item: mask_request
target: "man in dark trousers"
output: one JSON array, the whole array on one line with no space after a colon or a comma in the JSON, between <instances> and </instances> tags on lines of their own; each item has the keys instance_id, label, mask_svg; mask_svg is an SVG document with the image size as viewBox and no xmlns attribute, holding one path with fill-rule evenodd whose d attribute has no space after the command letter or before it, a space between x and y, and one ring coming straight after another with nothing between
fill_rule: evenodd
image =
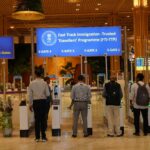
<instances>
[{"instance_id":1,"label":"man in dark trousers","mask_svg":"<svg viewBox=\"0 0 150 150\"><path fill-rule=\"evenodd\" d=\"M44 76L44 81L46 82L50 93L50 96L47 97L46 104L46 130L47 128L48 124L47 120L48 122L48 116L50 108L52 102L52 98L51 89L49 83L50 85L50 78L46 76L45 78Z\"/></svg>"},{"instance_id":2,"label":"man in dark trousers","mask_svg":"<svg viewBox=\"0 0 150 150\"><path fill-rule=\"evenodd\" d=\"M36 79L31 82L29 86L29 96L30 110L32 111L33 108L35 120L35 141L38 142L39 142L40 138L40 133L41 131L42 141L45 142L47 141L45 130L46 114L46 100L49 95L50 97L50 93L46 82L43 80L42 75L43 72L42 72L41 68L37 68L36 67L35 72Z\"/></svg>"},{"instance_id":3,"label":"man in dark trousers","mask_svg":"<svg viewBox=\"0 0 150 150\"><path fill-rule=\"evenodd\" d=\"M116 136L121 136L120 123L120 108L121 100L123 96L120 84L116 82L116 76L112 75L110 78L110 82L106 83L104 87L103 96L106 100L106 110L108 122L108 132L107 136L113 137L116 133Z\"/></svg>"},{"instance_id":4,"label":"man in dark trousers","mask_svg":"<svg viewBox=\"0 0 150 150\"><path fill-rule=\"evenodd\" d=\"M89 86L84 83L84 79L85 79L83 75L79 75L78 78L78 83L76 84L72 87L71 96L72 102L69 108L71 108L73 104L74 105L73 112L73 132L72 137L76 137L77 135L78 120L79 118L80 112L82 117L83 123L83 129L84 137L87 137L88 136L87 129L87 115L88 107L88 103L90 103L91 97L91 91Z\"/></svg>"},{"instance_id":5,"label":"man in dark trousers","mask_svg":"<svg viewBox=\"0 0 150 150\"><path fill-rule=\"evenodd\" d=\"M138 73L136 77L136 83L132 84L131 89L131 91L129 95L130 103L130 107L132 108L134 116L134 121L135 133L134 131L133 135L138 136L140 135L140 129L139 125L140 117L140 112L142 113L143 123L143 130L145 137L148 133L148 106L149 100L147 104L148 105L143 106L139 104L137 104L137 99L136 101L138 94L138 87L141 86L145 86L147 90L149 97L150 100L150 90L149 86L144 83L144 75L142 73ZM139 94L142 94L142 92L141 90Z\"/></svg>"}]
</instances>

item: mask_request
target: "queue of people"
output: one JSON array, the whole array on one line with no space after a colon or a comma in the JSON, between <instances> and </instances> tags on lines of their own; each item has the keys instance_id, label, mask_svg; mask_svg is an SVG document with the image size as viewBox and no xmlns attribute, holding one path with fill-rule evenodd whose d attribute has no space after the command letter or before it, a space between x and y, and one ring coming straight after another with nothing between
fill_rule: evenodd
<instances>
[{"instance_id":1,"label":"queue of people","mask_svg":"<svg viewBox=\"0 0 150 150\"><path fill-rule=\"evenodd\" d=\"M48 77L45 77L43 81L42 77L42 73L40 69L35 69L35 76L36 76L35 80L30 83L29 88L30 111L34 111L35 123L35 142L39 142L41 137L43 143L47 141L46 133L48 116L49 111L52 100L51 91L52 91L49 85L50 81ZM136 79L136 83L132 84L131 89L129 95L130 102L130 106L133 110L134 122L135 131L133 134L139 137L140 133L139 120L140 112L142 113L143 121L143 134L146 136L148 133L148 106L150 99L150 87L144 83L144 74L138 73ZM110 82L105 84L102 96L106 99L106 109L108 124L108 132L107 136L112 137L116 136L118 137L123 136L120 129L120 116L119 111L121 103L121 100L123 96L122 90L120 85L117 81L115 76L110 76ZM71 94L71 105L67 108L71 109L73 105L73 127L72 136L73 138L77 137L78 125L78 121L80 113L81 113L83 124L83 133L85 138L89 136L87 129L87 120L88 104L91 103L91 90L89 86L84 82L85 79L83 75L78 75L78 82L72 87Z\"/></svg>"}]
</instances>

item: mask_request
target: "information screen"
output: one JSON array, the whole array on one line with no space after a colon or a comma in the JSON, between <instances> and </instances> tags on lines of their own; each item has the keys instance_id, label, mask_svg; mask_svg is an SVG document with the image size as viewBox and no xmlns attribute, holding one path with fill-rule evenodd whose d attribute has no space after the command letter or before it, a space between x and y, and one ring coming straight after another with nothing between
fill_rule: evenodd
<instances>
[{"instance_id":1,"label":"information screen","mask_svg":"<svg viewBox=\"0 0 150 150\"><path fill-rule=\"evenodd\" d=\"M8 36L4 37L0 37L0 59L13 59L14 57L14 46L13 37L9 37Z\"/></svg>"},{"instance_id":2,"label":"information screen","mask_svg":"<svg viewBox=\"0 0 150 150\"><path fill-rule=\"evenodd\" d=\"M122 55L121 42L121 28L117 26L112 26L114 27L90 27L70 28L39 28L36 30L37 38L37 55L40 57L63 56L103 56L107 53L107 56L113 56Z\"/></svg>"},{"instance_id":3,"label":"information screen","mask_svg":"<svg viewBox=\"0 0 150 150\"><path fill-rule=\"evenodd\" d=\"M136 70L140 71L145 70L146 70L146 65L148 68L149 71L150 69L150 59L149 57L147 61L149 62L146 62L146 58L140 57L141 58L136 58Z\"/></svg>"}]
</instances>

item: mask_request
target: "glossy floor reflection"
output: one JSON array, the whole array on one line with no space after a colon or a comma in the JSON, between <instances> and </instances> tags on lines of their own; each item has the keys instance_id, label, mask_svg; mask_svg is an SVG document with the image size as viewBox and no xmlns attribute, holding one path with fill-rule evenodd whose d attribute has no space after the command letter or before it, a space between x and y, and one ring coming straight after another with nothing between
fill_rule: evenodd
<instances>
[{"instance_id":1,"label":"glossy floor reflection","mask_svg":"<svg viewBox=\"0 0 150 150\"><path fill-rule=\"evenodd\" d=\"M132 135L133 131L133 126L127 123L125 125L125 135L122 137L107 137L106 134L106 128L107 128L103 121L103 117L104 111L101 98L97 93L93 93L92 101L93 115L93 135L88 137L84 138L82 133L81 120L79 120L79 129L78 136L77 138L73 138L71 137L72 133L71 131L72 125L72 111L68 110L67 107L70 103L70 100L69 93L63 93L62 108L62 123L61 127L62 131L62 136L60 137L52 137L51 134L51 114L49 117L49 127L47 131L48 142L44 143L40 142L36 143L34 140L34 133L31 134L29 138L21 138L19 137L19 133L16 129L13 133L13 136L10 138L3 138L2 134L1 132L0 139L0 150L138 150L150 150L150 135L146 136L140 135L142 136L136 137Z\"/></svg>"}]
</instances>

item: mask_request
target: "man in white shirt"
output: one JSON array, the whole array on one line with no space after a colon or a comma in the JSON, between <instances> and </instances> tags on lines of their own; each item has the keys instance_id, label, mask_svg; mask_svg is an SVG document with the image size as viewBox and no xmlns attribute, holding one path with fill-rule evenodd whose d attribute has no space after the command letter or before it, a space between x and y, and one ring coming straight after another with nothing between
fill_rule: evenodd
<instances>
[{"instance_id":1,"label":"man in white shirt","mask_svg":"<svg viewBox=\"0 0 150 150\"><path fill-rule=\"evenodd\" d=\"M78 78L78 83L74 85L71 92L71 96L72 102L69 108L71 109L72 105L74 105L73 112L73 132L72 137L77 137L77 132L78 124L79 114L81 113L82 118L83 122L83 129L84 137L87 137L88 136L87 127L87 115L88 107L88 103L90 103L91 99L91 90L89 86L84 83L84 79L85 79L83 75L79 75Z\"/></svg>"},{"instance_id":2,"label":"man in white shirt","mask_svg":"<svg viewBox=\"0 0 150 150\"><path fill-rule=\"evenodd\" d=\"M35 123L35 141L38 142L39 142L40 138L40 133L41 131L42 141L45 142L47 141L45 130L46 130L45 124L46 120L46 100L49 95L50 97L50 93L47 84L42 78L42 70L40 68L36 68L35 71L35 73L36 79L31 82L29 86L29 98L30 108L31 112L32 110L34 111Z\"/></svg>"}]
</instances>

